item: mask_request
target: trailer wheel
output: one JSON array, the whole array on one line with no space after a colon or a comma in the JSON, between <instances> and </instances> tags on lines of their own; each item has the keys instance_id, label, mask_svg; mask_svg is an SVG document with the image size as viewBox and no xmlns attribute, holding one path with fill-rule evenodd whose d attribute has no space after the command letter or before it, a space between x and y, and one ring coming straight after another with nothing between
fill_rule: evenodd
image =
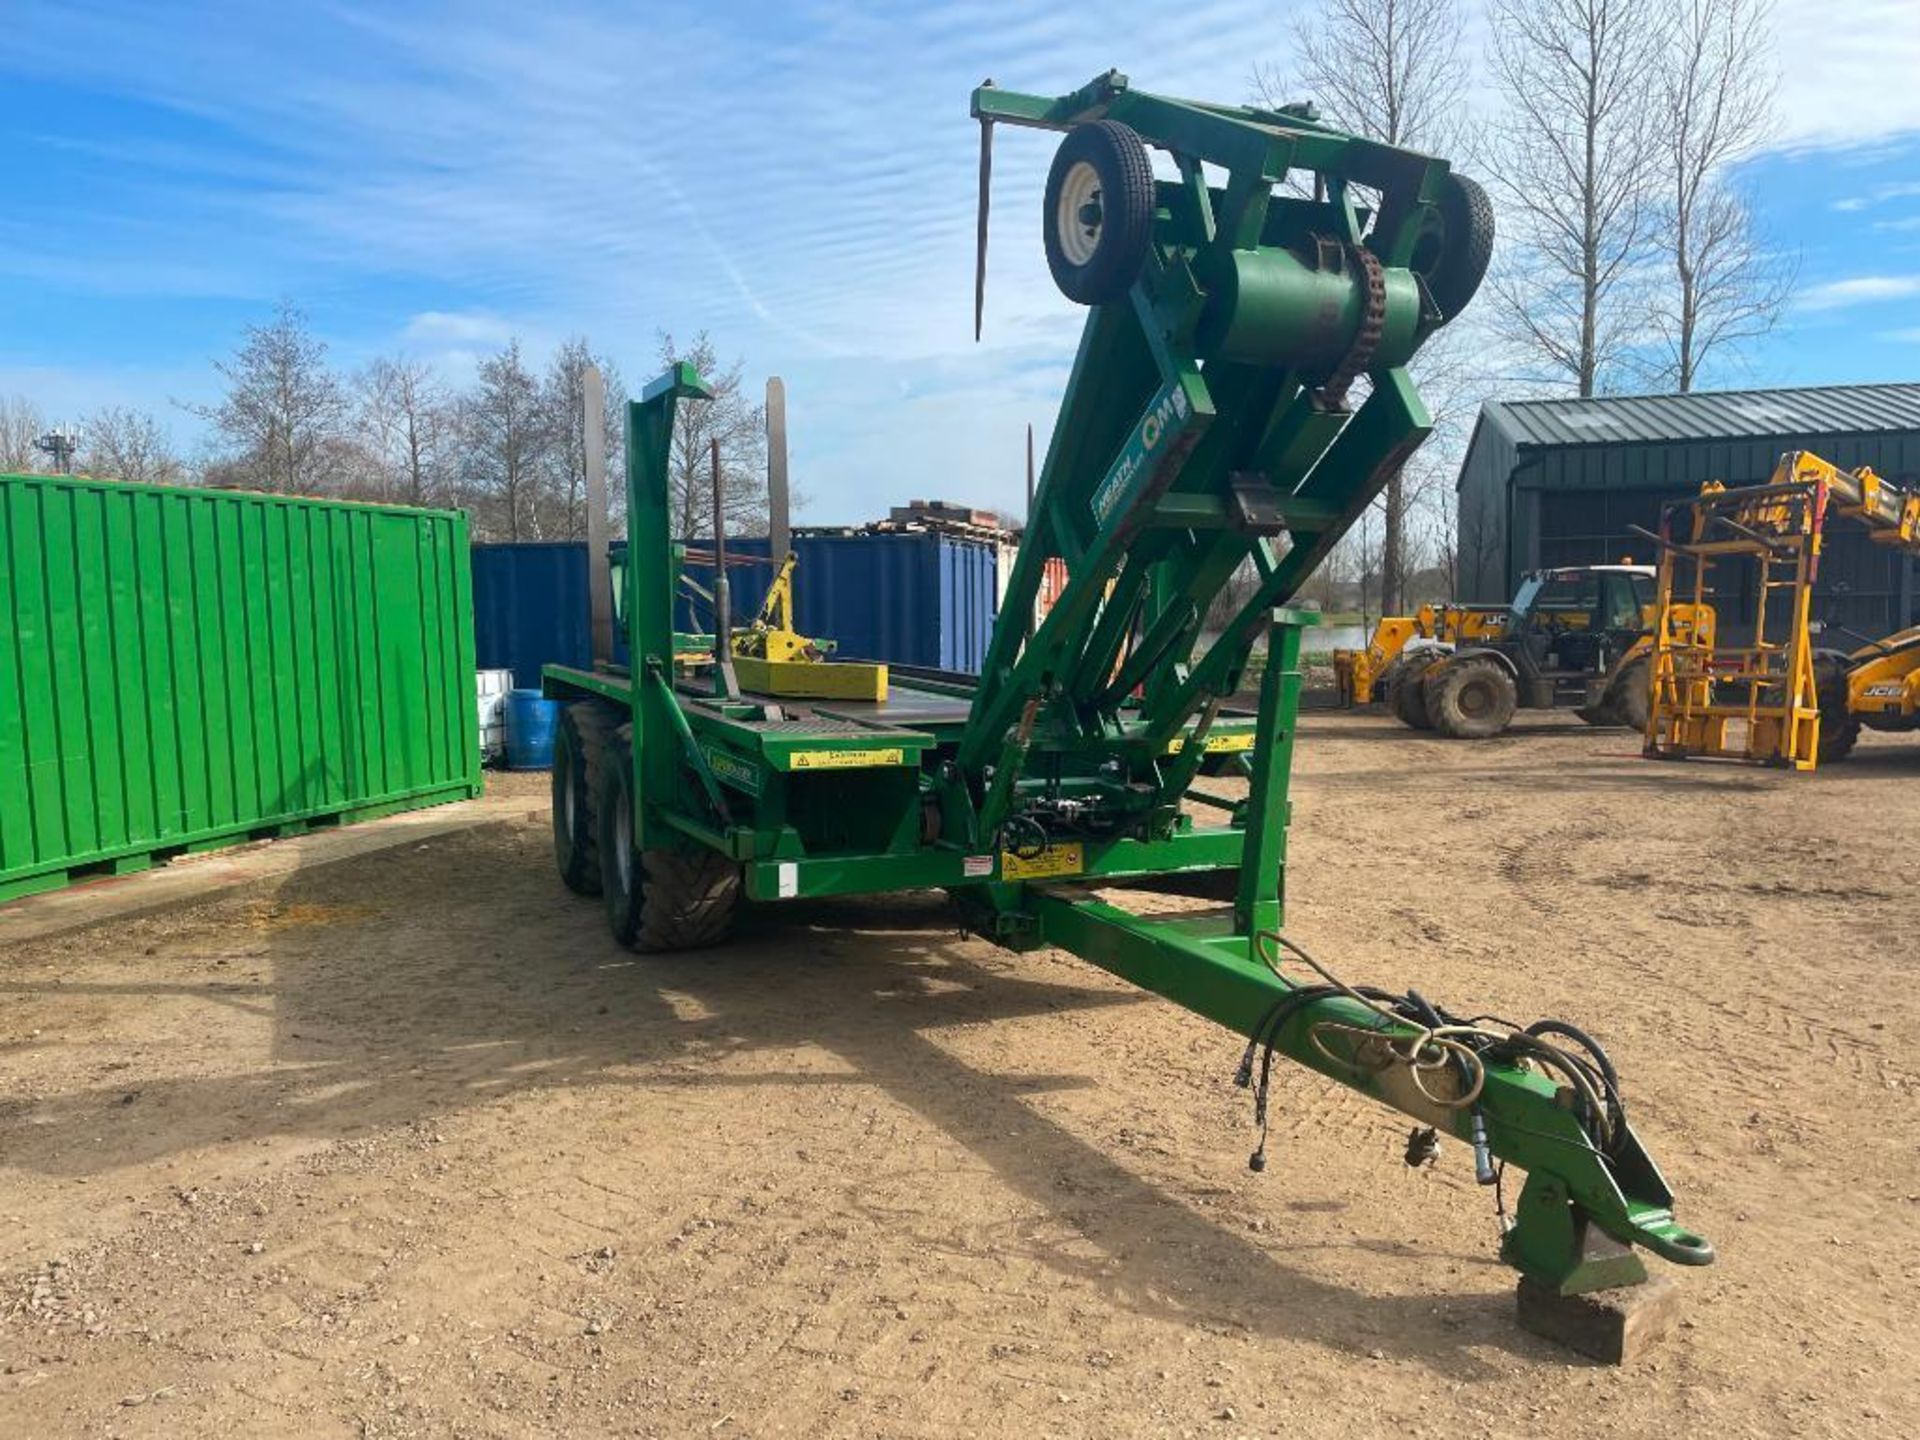
<instances>
[{"instance_id":1,"label":"trailer wheel","mask_svg":"<svg viewBox=\"0 0 1920 1440\"><path fill-rule=\"evenodd\" d=\"M552 819L556 864L564 884L578 894L592 896L601 894L601 877L598 850L598 808L604 759L614 727L614 713L607 707L590 701L565 706L556 730L552 772Z\"/></svg>"},{"instance_id":2,"label":"trailer wheel","mask_svg":"<svg viewBox=\"0 0 1920 1440\"><path fill-rule=\"evenodd\" d=\"M1155 203L1154 177L1145 145L1133 129L1115 120L1100 120L1071 129L1055 154L1045 192L1043 233L1048 264L1057 285L1068 298L1085 305L1102 305L1123 297L1140 273L1149 246Z\"/></svg>"},{"instance_id":3,"label":"trailer wheel","mask_svg":"<svg viewBox=\"0 0 1920 1440\"><path fill-rule=\"evenodd\" d=\"M1512 676L1500 665L1492 660L1470 658L1445 666L1424 685L1430 719L1436 731L1450 739L1487 739L1502 732L1510 722L1518 701L1518 690Z\"/></svg>"},{"instance_id":4,"label":"trailer wheel","mask_svg":"<svg viewBox=\"0 0 1920 1440\"><path fill-rule=\"evenodd\" d=\"M1848 661L1844 655L1826 652L1814 656L1816 696L1820 717L1820 735L1816 762L1822 764L1837 762L1846 758L1856 746L1861 727L1857 716L1849 708Z\"/></svg>"},{"instance_id":5,"label":"trailer wheel","mask_svg":"<svg viewBox=\"0 0 1920 1440\"><path fill-rule=\"evenodd\" d=\"M1420 730L1432 729L1426 694L1428 674L1438 661L1429 660L1423 664L1411 664L1394 679L1391 689L1389 703L1396 717L1409 727Z\"/></svg>"},{"instance_id":6,"label":"trailer wheel","mask_svg":"<svg viewBox=\"0 0 1920 1440\"><path fill-rule=\"evenodd\" d=\"M1450 172L1446 177L1436 204L1437 224L1418 240L1412 267L1421 275L1444 323L1458 315L1478 291L1490 263L1495 235L1494 210L1484 188L1468 177Z\"/></svg>"},{"instance_id":7,"label":"trailer wheel","mask_svg":"<svg viewBox=\"0 0 1920 1440\"><path fill-rule=\"evenodd\" d=\"M739 864L713 850L635 849L633 827L636 802L632 773L630 724L618 728L608 749L598 810L601 889L612 934L621 944L645 954L707 947L725 940L731 929L742 890Z\"/></svg>"}]
</instances>

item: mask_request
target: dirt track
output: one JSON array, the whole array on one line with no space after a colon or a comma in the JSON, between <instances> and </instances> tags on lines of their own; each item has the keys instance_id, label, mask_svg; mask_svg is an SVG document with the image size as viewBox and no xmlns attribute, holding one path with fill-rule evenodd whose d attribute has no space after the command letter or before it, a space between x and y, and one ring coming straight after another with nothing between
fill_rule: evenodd
<instances>
[{"instance_id":1,"label":"dirt track","mask_svg":"<svg viewBox=\"0 0 1920 1440\"><path fill-rule=\"evenodd\" d=\"M1290 890L1293 929L1352 978L1421 989L1458 1009L1566 1017L1600 1033L1623 1068L1635 1120L1721 1264L1685 1274L1687 1325L1655 1361L1620 1372L1589 1365L1515 1330L1488 1199L1456 1145L1435 1173L1404 1170L1395 1118L1300 1071L1284 1078L1268 1173L1247 1172L1251 1134L1233 1038L1058 953L1016 958L954 935L937 896L796 909L717 954L643 962L611 947L596 908L559 889L540 824L507 823L323 868L189 910L21 946L0 967L0 1435L1433 1435L1911 1435L1920 1431L1920 1063L1903 1043L1920 1028L1911 857L1920 852L1920 743L1865 742L1855 761L1813 777L1637 761L1626 736L1555 723L1479 747L1416 739L1380 719L1314 715L1300 744Z\"/></svg>"}]
</instances>

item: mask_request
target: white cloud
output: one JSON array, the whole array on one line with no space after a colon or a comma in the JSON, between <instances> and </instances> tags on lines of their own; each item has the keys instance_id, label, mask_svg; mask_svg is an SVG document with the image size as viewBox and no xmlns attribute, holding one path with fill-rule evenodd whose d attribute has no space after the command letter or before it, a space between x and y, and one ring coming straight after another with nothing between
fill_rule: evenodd
<instances>
[{"instance_id":1,"label":"white cloud","mask_svg":"<svg viewBox=\"0 0 1920 1440\"><path fill-rule=\"evenodd\" d=\"M517 332L509 322L489 312L459 312L425 311L412 316L400 334L403 343L429 347L475 345L503 345Z\"/></svg>"},{"instance_id":2,"label":"white cloud","mask_svg":"<svg viewBox=\"0 0 1920 1440\"><path fill-rule=\"evenodd\" d=\"M1893 134L1920 130L1920 87L1904 80L1920 72L1920 8L1911 0L1777 0L1775 11L1775 47L1780 69L1781 147L1852 146L1873 142Z\"/></svg>"},{"instance_id":3,"label":"white cloud","mask_svg":"<svg viewBox=\"0 0 1920 1440\"><path fill-rule=\"evenodd\" d=\"M1874 276L1853 277L1814 285L1802 292L1799 301L1802 308L1810 310L1826 310L1884 301L1920 297L1920 275Z\"/></svg>"},{"instance_id":4,"label":"white cloud","mask_svg":"<svg viewBox=\"0 0 1920 1440\"><path fill-rule=\"evenodd\" d=\"M1920 327L1912 327L1879 333L1879 338L1899 343L1920 344Z\"/></svg>"}]
</instances>

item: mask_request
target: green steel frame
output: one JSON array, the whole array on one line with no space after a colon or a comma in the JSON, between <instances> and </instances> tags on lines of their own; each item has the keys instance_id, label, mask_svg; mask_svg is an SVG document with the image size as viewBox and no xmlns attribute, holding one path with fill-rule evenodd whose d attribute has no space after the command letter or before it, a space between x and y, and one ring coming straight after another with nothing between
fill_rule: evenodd
<instances>
[{"instance_id":1,"label":"green steel frame","mask_svg":"<svg viewBox=\"0 0 1920 1440\"><path fill-rule=\"evenodd\" d=\"M1645 1279L1634 1245L1681 1263L1705 1263L1712 1247L1674 1222L1670 1190L1624 1120L1599 1139L1560 1085L1516 1047L1488 1053L1479 1095L1437 1100L1389 1047L1414 1031L1340 994L1293 1004L1300 988L1263 959L1261 937L1281 928L1291 752L1301 686L1300 631L1313 618L1283 605L1431 428L1406 364L1443 316L1415 262L1440 225L1447 163L1327 130L1305 113L1202 104L1143 94L1112 73L1071 95L1047 99L981 87L972 106L980 122L1062 130L1111 118L1170 155L1180 179L1157 181L1151 246L1125 298L1091 308L985 668L976 686L908 682L882 707L724 699L675 678L666 459L677 408L712 393L688 365L670 368L627 411L629 559L622 578L632 671L547 670L550 696L610 703L631 718L637 848L706 846L738 861L752 901L938 886L953 892L969 928L1013 949L1056 944L1462 1140L1480 1141L1483 1178L1495 1160L1529 1172L1503 1252L1522 1272L1567 1294ZM1216 897L1219 909L1153 915L1119 907L1096 892L1115 884ZM1251 569L1253 590L1209 643L1207 612L1233 575ZM1211 761L1232 760L1249 779L1245 798L1222 797L1195 783ZM1044 619L1029 627L1044 570L1059 558L1071 577ZM1253 716L1231 709L1261 639L1268 655ZM1341 368L1367 375L1366 398L1350 409Z\"/></svg>"}]
</instances>

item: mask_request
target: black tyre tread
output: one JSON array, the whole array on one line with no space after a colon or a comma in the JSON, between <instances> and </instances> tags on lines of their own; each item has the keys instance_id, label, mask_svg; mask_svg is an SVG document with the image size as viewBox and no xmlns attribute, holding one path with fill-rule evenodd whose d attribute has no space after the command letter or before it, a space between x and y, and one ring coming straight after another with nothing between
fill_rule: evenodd
<instances>
[{"instance_id":1,"label":"black tyre tread","mask_svg":"<svg viewBox=\"0 0 1920 1440\"><path fill-rule=\"evenodd\" d=\"M1435 730L1448 739L1488 739L1506 730L1518 703L1518 690L1511 675L1494 660L1468 658L1446 665L1424 685L1429 717ZM1494 686L1495 703L1490 710L1477 715L1469 713L1460 703L1461 695L1476 683Z\"/></svg>"},{"instance_id":2,"label":"black tyre tread","mask_svg":"<svg viewBox=\"0 0 1920 1440\"><path fill-rule=\"evenodd\" d=\"M645 952L687 950L707 947L723 941L730 934L738 909L742 880L738 864L717 852L703 848L696 851L650 850L640 857L645 878L641 910L641 927L633 948Z\"/></svg>"},{"instance_id":3,"label":"black tyre tread","mask_svg":"<svg viewBox=\"0 0 1920 1440\"><path fill-rule=\"evenodd\" d=\"M1450 172L1439 202L1445 234L1442 252L1427 280L1429 293L1446 322L1458 315L1478 291L1490 264L1495 238L1494 208L1483 187L1467 176Z\"/></svg>"},{"instance_id":4,"label":"black tyre tread","mask_svg":"<svg viewBox=\"0 0 1920 1440\"><path fill-rule=\"evenodd\" d=\"M560 721L560 744L580 757L584 794L576 797L576 810L581 820L580 833L563 842L562 831L564 813L558 792L560 774L556 765L553 816L557 860L563 882L576 893L589 897L601 894L601 878L598 854L598 809L605 757L616 726L617 714L609 707L590 701L571 704L563 710Z\"/></svg>"},{"instance_id":5,"label":"black tyre tread","mask_svg":"<svg viewBox=\"0 0 1920 1440\"><path fill-rule=\"evenodd\" d=\"M1403 654L1396 657L1386 665L1372 683L1369 702L1391 709L1395 690L1411 668L1412 657Z\"/></svg>"},{"instance_id":6,"label":"black tyre tread","mask_svg":"<svg viewBox=\"0 0 1920 1440\"><path fill-rule=\"evenodd\" d=\"M1857 743L1861 729L1859 718L1850 711L1847 678L1848 661L1842 656L1826 653L1814 655L1816 698L1821 717L1817 762L1821 764L1838 762L1847 758Z\"/></svg>"},{"instance_id":7,"label":"black tyre tread","mask_svg":"<svg viewBox=\"0 0 1920 1440\"><path fill-rule=\"evenodd\" d=\"M1645 732L1651 713L1651 663L1644 655L1628 662L1619 669L1609 687L1602 708L1616 718L1612 721L1640 733Z\"/></svg>"},{"instance_id":8,"label":"black tyre tread","mask_svg":"<svg viewBox=\"0 0 1920 1440\"><path fill-rule=\"evenodd\" d=\"M1429 661L1420 665L1412 665L1395 681L1389 702L1396 717L1409 727L1419 730L1432 729L1426 698L1426 678L1436 662Z\"/></svg>"},{"instance_id":9,"label":"black tyre tread","mask_svg":"<svg viewBox=\"0 0 1920 1440\"><path fill-rule=\"evenodd\" d=\"M1050 271L1063 294L1080 304L1101 305L1125 296L1144 265L1156 204L1156 192L1151 160L1137 132L1120 121L1105 119L1074 127L1063 140L1050 169L1043 209L1043 240ZM1102 172L1103 237L1085 266L1073 266L1060 250L1054 228L1060 188L1073 164L1085 160Z\"/></svg>"},{"instance_id":10,"label":"black tyre tread","mask_svg":"<svg viewBox=\"0 0 1920 1440\"><path fill-rule=\"evenodd\" d=\"M631 724L618 726L606 751L607 767L602 777L600 824L603 897L611 931L618 942L643 954L695 949L717 944L729 935L743 891L738 863L714 851L654 849L640 852L631 868L639 893L622 893L614 845L631 843L631 837L615 834L618 791L631 788Z\"/></svg>"}]
</instances>

